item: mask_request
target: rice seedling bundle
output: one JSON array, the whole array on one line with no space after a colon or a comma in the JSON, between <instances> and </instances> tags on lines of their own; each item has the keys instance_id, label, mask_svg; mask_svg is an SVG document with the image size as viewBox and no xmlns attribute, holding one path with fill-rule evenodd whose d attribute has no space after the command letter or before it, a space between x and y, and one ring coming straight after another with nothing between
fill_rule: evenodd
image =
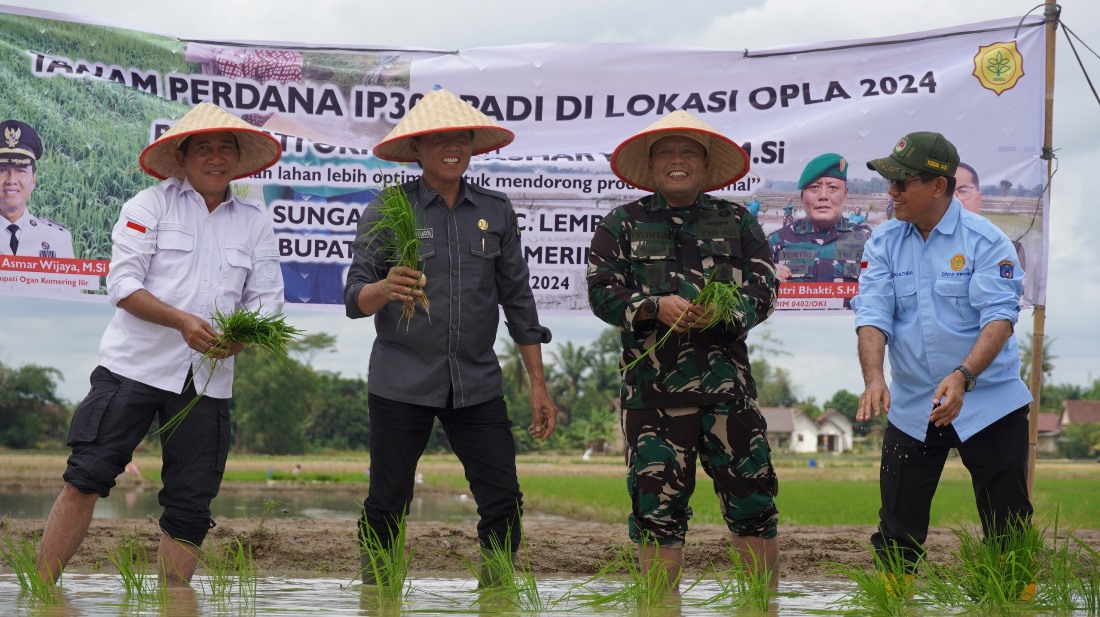
<instances>
[{"instance_id":1,"label":"rice seedling bundle","mask_svg":"<svg viewBox=\"0 0 1100 617\"><path fill-rule=\"evenodd\" d=\"M713 273L692 302L692 306L702 307L705 315L710 315L711 319L701 330L706 330L715 326L720 323L734 323L738 312L743 311L744 301L738 285L733 282L723 282L713 281ZM628 371L635 366L645 358L651 355L665 343L690 308L690 306L678 316L672 327L651 347L633 361L621 369L622 373Z\"/></svg>"},{"instance_id":2,"label":"rice seedling bundle","mask_svg":"<svg viewBox=\"0 0 1100 617\"><path fill-rule=\"evenodd\" d=\"M417 223L415 211L404 190L399 184L390 184L383 187L376 210L381 215L367 233L378 238L382 252L392 254L395 265L419 270L420 254L420 239L417 233ZM415 311L417 301L411 297L403 302L401 319L405 320L407 328ZM425 293L418 299L426 314L430 314L428 297ZM419 288L423 292L423 277Z\"/></svg>"},{"instance_id":3,"label":"rice seedling bundle","mask_svg":"<svg viewBox=\"0 0 1100 617\"><path fill-rule=\"evenodd\" d=\"M221 333L216 344L201 356L195 370L200 370L207 365L211 374L225 363L225 359L218 355L233 344L243 345L246 350L258 350L270 353L280 360L285 360L288 356L291 344L303 335L303 331L287 323L283 314L265 314L261 312L262 307L252 310L246 307L241 307L228 314L216 309L212 324ZM205 393L205 386L184 408L161 426L154 434L166 432L169 438L184 420L189 412ZM193 376L190 383L194 382Z\"/></svg>"}]
</instances>

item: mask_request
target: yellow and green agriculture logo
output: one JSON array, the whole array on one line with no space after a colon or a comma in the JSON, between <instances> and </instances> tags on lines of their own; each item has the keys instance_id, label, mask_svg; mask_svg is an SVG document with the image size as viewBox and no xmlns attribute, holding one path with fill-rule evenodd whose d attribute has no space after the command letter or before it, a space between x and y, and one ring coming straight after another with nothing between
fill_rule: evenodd
<instances>
[{"instance_id":1,"label":"yellow and green agriculture logo","mask_svg":"<svg viewBox=\"0 0 1100 617\"><path fill-rule=\"evenodd\" d=\"M1022 56L1017 49L1015 41L994 43L990 45L981 47L973 59L975 68L973 74L978 79L982 86L995 92L998 96L1005 91L1014 87L1024 74Z\"/></svg>"},{"instance_id":2,"label":"yellow and green agriculture logo","mask_svg":"<svg viewBox=\"0 0 1100 617\"><path fill-rule=\"evenodd\" d=\"M953 271L958 271L962 270L965 266L966 261L964 255L960 254L957 254L952 257L950 264Z\"/></svg>"}]
</instances>

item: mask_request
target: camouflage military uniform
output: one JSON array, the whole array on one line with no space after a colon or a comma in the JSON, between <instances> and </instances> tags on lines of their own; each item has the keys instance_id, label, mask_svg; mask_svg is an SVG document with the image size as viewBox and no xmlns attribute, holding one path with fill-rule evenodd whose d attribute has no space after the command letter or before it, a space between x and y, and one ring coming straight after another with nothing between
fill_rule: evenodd
<instances>
[{"instance_id":1,"label":"camouflage military uniform","mask_svg":"<svg viewBox=\"0 0 1100 617\"><path fill-rule=\"evenodd\" d=\"M742 206L701 194L693 206L672 209L658 193L615 209L600 223L593 237L587 273L590 302L597 317L621 330L622 366L630 364L669 330L657 320L633 321L643 301L651 296L679 295L691 301L708 278L740 285L745 304L735 323L670 336L661 348L624 374L621 392L624 431L629 449L628 487L634 507L630 519L631 538L637 542L649 538L664 546L681 546L691 514L688 501L694 488L695 461L697 456L713 479L728 526L739 535L774 537L778 516L772 497L778 492L763 419L755 403L756 389L751 375L745 338L749 329L766 319L774 311L778 284L765 236L757 220Z\"/></svg>"},{"instance_id":2,"label":"camouflage military uniform","mask_svg":"<svg viewBox=\"0 0 1100 617\"><path fill-rule=\"evenodd\" d=\"M775 263L784 263L791 271L791 281L813 282L858 281L864 244L871 235L871 229L863 223L855 224L842 217L834 228L820 232L805 217L772 233L768 239Z\"/></svg>"}]
</instances>

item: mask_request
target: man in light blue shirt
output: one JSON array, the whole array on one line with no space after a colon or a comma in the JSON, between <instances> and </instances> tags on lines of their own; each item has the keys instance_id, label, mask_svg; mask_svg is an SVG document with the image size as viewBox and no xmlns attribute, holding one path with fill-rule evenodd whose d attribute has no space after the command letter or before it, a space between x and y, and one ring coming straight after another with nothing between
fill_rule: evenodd
<instances>
[{"instance_id":1,"label":"man in light blue shirt","mask_svg":"<svg viewBox=\"0 0 1100 617\"><path fill-rule=\"evenodd\" d=\"M880 525L871 542L881 558L897 548L910 573L923 555L932 498L949 451L955 447L972 477L978 511L987 540L1000 538L1011 528L1029 524L1032 510L1026 487L1028 448L1028 406L1032 398L1020 375L1020 358L1012 330L1018 317L1024 275L1011 241L987 219L966 210L953 195L959 156L954 146L939 133L919 132L903 136L889 156L866 163L889 181L896 218L880 225L865 246L858 295L853 298L860 360L866 388L860 398L857 422L886 412L889 420L882 448ZM892 380L888 388L882 367L888 345Z\"/></svg>"}]
</instances>

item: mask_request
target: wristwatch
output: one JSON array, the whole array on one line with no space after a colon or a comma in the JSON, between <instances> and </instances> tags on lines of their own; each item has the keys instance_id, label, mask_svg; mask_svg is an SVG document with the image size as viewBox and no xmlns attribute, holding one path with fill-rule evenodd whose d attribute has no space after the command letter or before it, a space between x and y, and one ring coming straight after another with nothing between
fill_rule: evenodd
<instances>
[{"instance_id":1,"label":"wristwatch","mask_svg":"<svg viewBox=\"0 0 1100 617\"><path fill-rule=\"evenodd\" d=\"M976 378L970 370L964 365L960 365L953 370L962 373L965 379L965 392L970 392L976 387Z\"/></svg>"},{"instance_id":2,"label":"wristwatch","mask_svg":"<svg viewBox=\"0 0 1100 617\"><path fill-rule=\"evenodd\" d=\"M643 301L640 307L640 311L642 319L655 319L657 315L659 307L659 297L654 296L650 296Z\"/></svg>"}]
</instances>

